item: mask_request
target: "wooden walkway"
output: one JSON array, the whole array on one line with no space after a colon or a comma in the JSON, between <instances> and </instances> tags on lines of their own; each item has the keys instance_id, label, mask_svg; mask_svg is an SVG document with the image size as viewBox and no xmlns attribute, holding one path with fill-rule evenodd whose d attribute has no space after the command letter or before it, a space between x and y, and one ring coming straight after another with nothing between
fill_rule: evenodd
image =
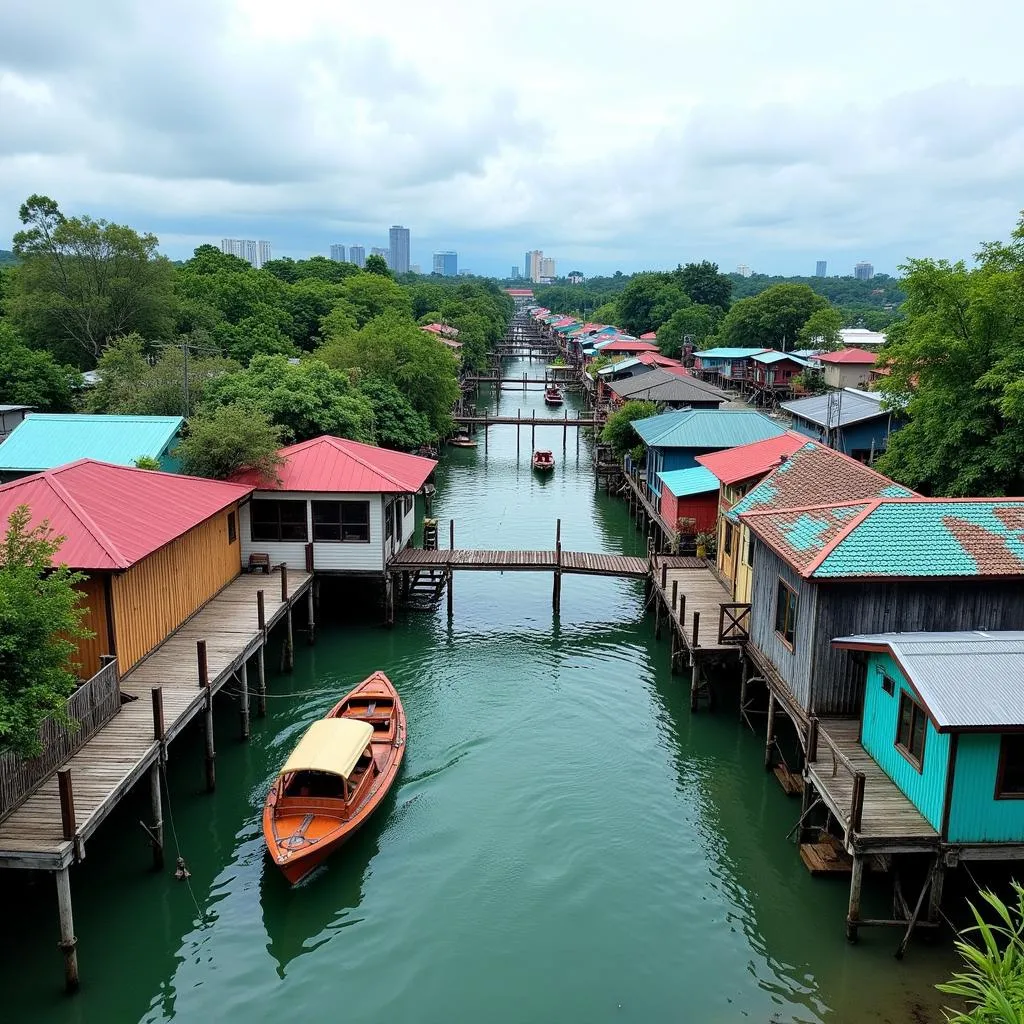
<instances>
[{"instance_id":1,"label":"wooden walkway","mask_svg":"<svg viewBox=\"0 0 1024 1024\"><path fill-rule=\"evenodd\" d=\"M859 722L854 719L820 719L816 748L808 751L807 776L846 834L844 844L849 853L886 853L935 851L939 844L939 834L859 743ZM855 800L855 780L858 773L863 776L863 794L859 812Z\"/></svg>"},{"instance_id":2,"label":"wooden walkway","mask_svg":"<svg viewBox=\"0 0 1024 1024\"><path fill-rule=\"evenodd\" d=\"M655 556L654 573L655 592L685 649L691 657L709 655L739 657L742 645L738 642L723 642L719 635L722 605L731 603L731 593L721 583L703 559L690 556ZM673 592L677 597L673 607Z\"/></svg>"},{"instance_id":3,"label":"wooden walkway","mask_svg":"<svg viewBox=\"0 0 1024 1024\"><path fill-rule=\"evenodd\" d=\"M560 563L557 550L501 550L447 549L429 550L406 548L392 558L388 567L390 572L402 572L422 570L515 571L559 571L563 573L640 579L649 576L650 568L648 560L644 557L578 552L560 552Z\"/></svg>"},{"instance_id":4,"label":"wooden walkway","mask_svg":"<svg viewBox=\"0 0 1024 1024\"><path fill-rule=\"evenodd\" d=\"M555 426L564 428L568 426L589 427L594 427L602 425L602 421L593 417L552 417L488 415L456 415L452 417L457 424L486 426L499 425L511 425L545 427Z\"/></svg>"},{"instance_id":5,"label":"wooden walkway","mask_svg":"<svg viewBox=\"0 0 1024 1024\"><path fill-rule=\"evenodd\" d=\"M75 816L72 839L65 839L57 775L53 776L0 824L0 867L59 871L84 855L84 844L123 797L158 759L162 748L205 708L207 696L199 686L196 640L206 639L210 690L217 692L250 656L261 650L265 640L258 623L257 590L263 590L266 629L278 622L311 585L310 573L288 572L288 599L282 601L280 571L269 575L242 575L232 582L120 681L122 693L138 699L129 702L62 767L70 770ZM156 740L151 688L162 687L164 741Z\"/></svg>"},{"instance_id":6,"label":"wooden walkway","mask_svg":"<svg viewBox=\"0 0 1024 1024\"><path fill-rule=\"evenodd\" d=\"M623 471L623 477L628 489L627 495L631 514L638 523L644 517L648 527L657 526L662 535L663 547L670 548L679 541L679 535L677 531L671 528L661 515L659 510L645 492L645 485L641 480Z\"/></svg>"}]
</instances>

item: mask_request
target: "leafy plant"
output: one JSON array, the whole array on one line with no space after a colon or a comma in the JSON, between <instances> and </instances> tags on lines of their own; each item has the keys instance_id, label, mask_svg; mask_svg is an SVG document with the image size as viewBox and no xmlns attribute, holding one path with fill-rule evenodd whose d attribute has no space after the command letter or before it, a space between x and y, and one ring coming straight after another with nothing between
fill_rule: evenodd
<instances>
[{"instance_id":1,"label":"leafy plant","mask_svg":"<svg viewBox=\"0 0 1024 1024\"><path fill-rule=\"evenodd\" d=\"M602 431L601 438L604 443L610 445L616 457L620 459L641 444L641 440L632 425L634 421L655 416L658 411L657 403L642 401L628 401L617 411L608 418Z\"/></svg>"},{"instance_id":2,"label":"leafy plant","mask_svg":"<svg viewBox=\"0 0 1024 1024\"><path fill-rule=\"evenodd\" d=\"M134 464L136 468L147 470L161 470L161 465L158 459L147 455L142 455L135 459Z\"/></svg>"},{"instance_id":3,"label":"leafy plant","mask_svg":"<svg viewBox=\"0 0 1024 1024\"><path fill-rule=\"evenodd\" d=\"M239 405L226 405L215 409L208 414L194 417L189 423L188 434L176 450L185 474L218 479L225 479L242 470L254 470L270 480L276 479L276 470L282 461L277 451L281 441L282 428L271 423L264 411Z\"/></svg>"}]
</instances>

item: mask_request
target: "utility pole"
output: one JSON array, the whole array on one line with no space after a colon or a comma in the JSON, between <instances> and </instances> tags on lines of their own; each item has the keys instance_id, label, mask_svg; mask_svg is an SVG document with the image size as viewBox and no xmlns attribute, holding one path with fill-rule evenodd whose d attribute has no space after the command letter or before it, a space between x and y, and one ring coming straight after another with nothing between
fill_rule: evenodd
<instances>
[{"instance_id":1,"label":"utility pole","mask_svg":"<svg viewBox=\"0 0 1024 1024\"><path fill-rule=\"evenodd\" d=\"M189 344L186 340L182 342L184 374L183 382L184 418L188 420L190 413L189 369Z\"/></svg>"}]
</instances>

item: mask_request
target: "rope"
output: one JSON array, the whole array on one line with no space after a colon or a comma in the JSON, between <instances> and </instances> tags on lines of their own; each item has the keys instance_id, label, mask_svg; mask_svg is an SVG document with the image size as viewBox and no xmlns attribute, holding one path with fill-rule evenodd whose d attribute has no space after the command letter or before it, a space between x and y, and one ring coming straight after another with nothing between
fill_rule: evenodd
<instances>
[{"instance_id":1,"label":"rope","mask_svg":"<svg viewBox=\"0 0 1024 1024\"><path fill-rule=\"evenodd\" d=\"M184 859L181 855L181 850L174 819L169 787L163 766L161 763L160 772L166 797L168 817L177 859L180 866L184 866ZM186 883L190 895L194 904L201 923L206 924L206 916L197 899L190 880L190 875L185 868L183 879Z\"/></svg>"}]
</instances>

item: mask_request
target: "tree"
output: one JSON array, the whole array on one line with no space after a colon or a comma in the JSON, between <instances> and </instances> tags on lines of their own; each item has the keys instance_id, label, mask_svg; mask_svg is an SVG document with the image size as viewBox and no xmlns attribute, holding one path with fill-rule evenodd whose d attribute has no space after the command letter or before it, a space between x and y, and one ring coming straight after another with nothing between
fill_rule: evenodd
<instances>
[{"instance_id":1,"label":"tree","mask_svg":"<svg viewBox=\"0 0 1024 1024\"><path fill-rule=\"evenodd\" d=\"M797 345L801 330L816 311L828 308L828 301L815 293L806 285L781 284L768 289L756 296L738 300L731 308L722 322L717 340L720 345L732 347L794 349Z\"/></svg>"},{"instance_id":2,"label":"tree","mask_svg":"<svg viewBox=\"0 0 1024 1024\"><path fill-rule=\"evenodd\" d=\"M689 263L675 272L684 291L695 304L719 307L723 312L729 308L732 290L732 281L727 275L721 274L716 263L705 260L700 263Z\"/></svg>"},{"instance_id":3,"label":"tree","mask_svg":"<svg viewBox=\"0 0 1024 1024\"><path fill-rule=\"evenodd\" d=\"M620 317L618 305L616 301L612 300L597 307L592 314L592 322L606 324L617 325Z\"/></svg>"},{"instance_id":4,"label":"tree","mask_svg":"<svg viewBox=\"0 0 1024 1024\"><path fill-rule=\"evenodd\" d=\"M411 318L412 306L409 292L387 275L381 275L369 272L347 279L341 287L341 297L354 312L359 328L389 310L395 310Z\"/></svg>"},{"instance_id":5,"label":"tree","mask_svg":"<svg viewBox=\"0 0 1024 1024\"><path fill-rule=\"evenodd\" d=\"M609 417L604 426L601 437L604 443L610 445L617 458L622 458L643 443L632 425L634 421L658 415L657 403L646 401L627 401L623 406Z\"/></svg>"},{"instance_id":6,"label":"tree","mask_svg":"<svg viewBox=\"0 0 1024 1024\"><path fill-rule=\"evenodd\" d=\"M241 471L254 470L269 480L276 479L277 467L283 462L277 452L281 442L282 428L271 423L268 416L260 410L236 405L226 405L192 418L188 426L188 433L175 452L181 462L183 472L190 475L224 480Z\"/></svg>"},{"instance_id":7,"label":"tree","mask_svg":"<svg viewBox=\"0 0 1024 1024\"><path fill-rule=\"evenodd\" d=\"M661 325L653 315L655 307L659 306L659 314L668 319L677 308L686 303L678 298L685 296L680 285L672 283L670 275L662 273L644 273L634 275L618 299L617 304L621 327L636 336L655 330ZM673 288L665 300L660 300L660 293L667 288Z\"/></svg>"},{"instance_id":8,"label":"tree","mask_svg":"<svg viewBox=\"0 0 1024 1024\"><path fill-rule=\"evenodd\" d=\"M62 412L71 410L74 388L81 386L81 374L71 367L58 365L48 352L31 349L21 343L14 331L4 320L0 320L0 403L32 406L37 411Z\"/></svg>"},{"instance_id":9,"label":"tree","mask_svg":"<svg viewBox=\"0 0 1024 1024\"><path fill-rule=\"evenodd\" d=\"M365 273L390 278L391 272L386 260L384 257L378 254L371 254L366 260L364 266Z\"/></svg>"},{"instance_id":10,"label":"tree","mask_svg":"<svg viewBox=\"0 0 1024 1024\"><path fill-rule=\"evenodd\" d=\"M366 374L356 381L358 390L369 402L373 411L373 442L384 447L407 450L426 445L436 440L436 436L427 417L414 409L404 394L389 380Z\"/></svg>"},{"instance_id":11,"label":"tree","mask_svg":"<svg viewBox=\"0 0 1024 1024\"><path fill-rule=\"evenodd\" d=\"M148 338L166 338L172 329L172 264L157 254L158 239L152 234L140 235L131 228L88 217L65 218L54 199L34 194L20 207L19 216L26 228L14 235L14 249L21 262L14 272L14 287L7 301L8 312L31 347L51 349L58 356L91 365L112 338L135 330Z\"/></svg>"},{"instance_id":12,"label":"tree","mask_svg":"<svg viewBox=\"0 0 1024 1024\"><path fill-rule=\"evenodd\" d=\"M74 691L76 641L92 635L82 624L81 592L75 588L86 576L54 563L64 538L54 536L46 521L30 529L31 511L24 504L12 511L0 551L0 749L10 749L27 758L40 753L38 733L41 722L50 716L66 723L65 700Z\"/></svg>"},{"instance_id":13,"label":"tree","mask_svg":"<svg viewBox=\"0 0 1024 1024\"><path fill-rule=\"evenodd\" d=\"M842 314L832 306L818 309L812 313L798 333L798 341L802 347L829 350L841 349L841 344L839 332L843 325Z\"/></svg>"},{"instance_id":14,"label":"tree","mask_svg":"<svg viewBox=\"0 0 1024 1024\"><path fill-rule=\"evenodd\" d=\"M657 332L657 344L662 353L675 358L679 357L685 337L692 336L696 347L702 347L707 340L715 331L722 316L721 310L716 306L693 304L677 310Z\"/></svg>"}]
</instances>

